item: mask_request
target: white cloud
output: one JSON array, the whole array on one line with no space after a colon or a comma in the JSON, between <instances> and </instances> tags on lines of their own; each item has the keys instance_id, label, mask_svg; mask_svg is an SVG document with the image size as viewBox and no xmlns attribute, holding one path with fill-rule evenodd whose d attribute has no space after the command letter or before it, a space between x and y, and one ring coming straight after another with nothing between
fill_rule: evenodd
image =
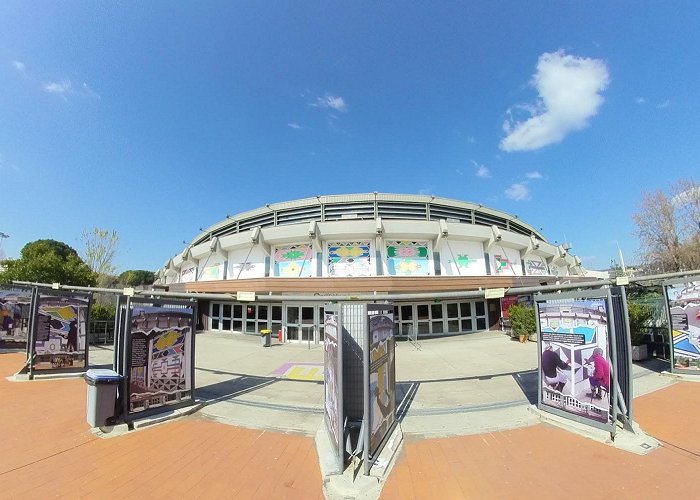
<instances>
[{"instance_id":1,"label":"white cloud","mask_svg":"<svg viewBox=\"0 0 700 500\"><path fill-rule=\"evenodd\" d=\"M462 169L455 169L455 171L458 175L462 176L465 174L460 170Z\"/></svg>"},{"instance_id":2,"label":"white cloud","mask_svg":"<svg viewBox=\"0 0 700 500\"><path fill-rule=\"evenodd\" d=\"M528 179L541 179L543 178L542 174L538 171L533 171L532 172L528 172L524 175Z\"/></svg>"},{"instance_id":3,"label":"white cloud","mask_svg":"<svg viewBox=\"0 0 700 500\"><path fill-rule=\"evenodd\" d=\"M667 108L670 104L670 100L666 100L660 103L656 106L657 108L662 109Z\"/></svg>"},{"instance_id":4,"label":"white cloud","mask_svg":"<svg viewBox=\"0 0 700 500\"><path fill-rule=\"evenodd\" d=\"M295 122L290 122L292 123L288 123L287 126L293 129L298 130L301 128L299 124Z\"/></svg>"},{"instance_id":5,"label":"white cloud","mask_svg":"<svg viewBox=\"0 0 700 500\"><path fill-rule=\"evenodd\" d=\"M318 107L328 109L332 109L341 112L347 112L347 105L342 97L329 94L325 94L324 96L319 97L318 96L314 102L310 103L310 106L314 107Z\"/></svg>"},{"instance_id":6,"label":"white cloud","mask_svg":"<svg viewBox=\"0 0 700 500\"><path fill-rule=\"evenodd\" d=\"M70 92L72 87L70 80L63 80L61 81L46 82L43 86L44 90L47 92L63 96L65 97L65 94Z\"/></svg>"},{"instance_id":7,"label":"white cloud","mask_svg":"<svg viewBox=\"0 0 700 500\"><path fill-rule=\"evenodd\" d=\"M509 188L505 190L505 195L509 198L516 201L521 201L529 199L530 195L530 190L526 183L522 182L523 183L516 183L512 184Z\"/></svg>"},{"instance_id":8,"label":"white cloud","mask_svg":"<svg viewBox=\"0 0 700 500\"><path fill-rule=\"evenodd\" d=\"M24 72L26 68L25 64L23 62L16 60L12 60L11 63L15 69L16 69L21 72Z\"/></svg>"},{"instance_id":9,"label":"white cloud","mask_svg":"<svg viewBox=\"0 0 700 500\"><path fill-rule=\"evenodd\" d=\"M572 131L585 127L591 117L595 116L604 100L601 93L609 84L609 74L605 63L601 60L567 55L562 49L556 52L543 54L538 58L537 70L531 82L538 91L539 99L533 104L516 105L509 112L509 118L504 124L504 130L508 135L500 142L500 149L507 151L518 151L535 150L562 140ZM525 111L530 117L520 121L513 121L512 111Z\"/></svg>"},{"instance_id":10,"label":"white cloud","mask_svg":"<svg viewBox=\"0 0 700 500\"><path fill-rule=\"evenodd\" d=\"M476 161L472 160L471 160L474 165L476 169L476 171L475 175L480 178L490 178L491 176L490 170L485 165L477 163Z\"/></svg>"},{"instance_id":11,"label":"white cloud","mask_svg":"<svg viewBox=\"0 0 700 500\"><path fill-rule=\"evenodd\" d=\"M645 104L646 102L646 98L641 96L637 98L635 102L638 104Z\"/></svg>"}]
</instances>

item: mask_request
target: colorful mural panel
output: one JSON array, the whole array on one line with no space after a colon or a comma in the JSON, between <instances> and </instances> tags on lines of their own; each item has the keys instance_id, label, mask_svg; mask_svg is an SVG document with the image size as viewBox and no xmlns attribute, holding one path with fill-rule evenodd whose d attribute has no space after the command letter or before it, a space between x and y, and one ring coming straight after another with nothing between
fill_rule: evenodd
<instances>
[{"instance_id":1,"label":"colorful mural panel","mask_svg":"<svg viewBox=\"0 0 700 500\"><path fill-rule=\"evenodd\" d=\"M207 281L218 280L223 279L223 263L217 263L203 268L200 278L201 281Z\"/></svg>"},{"instance_id":2,"label":"colorful mural panel","mask_svg":"<svg viewBox=\"0 0 700 500\"><path fill-rule=\"evenodd\" d=\"M530 276L545 275L549 274L548 268L546 264L543 260L539 259L534 260L532 259L526 259L525 262L526 270L526 274Z\"/></svg>"},{"instance_id":3,"label":"colorful mural panel","mask_svg":"<svg viewBox=\"0 0 700 500\"><path fill-rule=\"evenodd\" d=\"M389 275L404 276L426 276L432 274L430 270L429 249L428 242L412 241L388 241L386 245L387 257L387 267Z\"/></svg>"},{"instance_id":4,"label":"colorful mural panel","mask_svg":"<svg viewBox=\"0 0 700 500\"><path fill-rule=\"evenodd\" d=\"M540 360L541 390L541 400L543 405L559 409L571 414L604 423L608 423L610 410L610 356L608 344L608 326L607 303L603 298L589 300L572 300L537 303L539 319L541 355Z\"/></svg>"},{"instance_id":5,"label":"colorful mural panel","mask_svg":"<svg viewBox=\"0 0 700 500\"><path fill-rule=\"evenodd\" d=\"M672 355L673 370L700 373L700 282L685 282L666 286L666 294L671 321Z\"/></svg>"},{"instance_id":6,"label":"colorful mural panel","mask_svg":"<svg viewBox=\"0 0 700 500\"><path fill-rule=\"evenodd\" d=\"M192 342L193 312L191 308L184 308L137 306L132 309L132 317L128 338L130 343L128 397L128 413L136 413L149 409L178 403L192 398Z\"/></svg>"},{"instance_id":7,"label":"colorful mural panel","mask_svg":"<svg viewBox=\"0 0 700 500\"><path fill-rule=\"evenodd\" d=\"M38 312L34 329L35 333L33 350L34 354L33 370L48 370L66 368L85 368L87 345L87 325L89 313L90 299L86 297L78 297L46 294L42 293L38 298Z\"/></svg>"},{"instance_id":8,"label":"colorful mural panel","mask_svg":"<svg viewBox=\"0 0 700 500\"><path fill-rule=\"evenodd\" d=\"M191 267L190 268L182 269L180 275L180 283L194 282L196 279L196 275L197 267Z\"/></svg>"},{"instance_id":9,"label":"colorful mural panel","mask_svg":"<svg viewBox=\"0 0 700 500\"><path fill-rule=\"evenodd\" d=\"M371 249L369 241L361 241L359 242L341 242L328 244L328 251L327 270L329 276L342 277L372 276L372 268Z\"/></svg>"},{"instance_id":10,"label":"colorful mural panel","mask_svg":"<svg viewBox=\"0 0 700 500\"><path fill-rule=\"evenodd\" d=\"M309 244L297 244L277 248L273 255L274 261L275 276L288 277L310 277L312 274L312 263L313 251Z\"/></svg>"}]
</instances>

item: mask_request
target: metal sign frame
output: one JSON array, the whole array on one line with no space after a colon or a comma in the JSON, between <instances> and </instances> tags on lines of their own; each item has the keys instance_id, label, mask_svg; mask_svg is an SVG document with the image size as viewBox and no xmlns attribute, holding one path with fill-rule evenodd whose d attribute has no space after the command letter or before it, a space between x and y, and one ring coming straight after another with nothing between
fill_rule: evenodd
<instances>
[{"instance_id":1,"label":"metal sign frame","mask_svg":"<svg viewBox=\"0 0 700 500\"><path fill-rule=\"evenodd\" d=\"M617 350L615 326L612 317L613 306L610 289L540 295L534 296L537 331L538 357L538 388L537 409L586 425L608 431L614 436L618 417L618 406L619 388L617 382ZM607 332L607 346L609 351L610 373L609 410L607 422L600 422L588 417L578 415L543 403L542 398L543 377L542 366L542 330L540 322L539 308L541 303L583 300L597 300L603 299L606 304Z\"/></svg>"},{"instance_id":2,"label":"metal sign frame","mask_svg":"<svg viewBox=\"0 0 700 500\"><path fill-rule=\"evenodd\" d=\"M668 287L673 285L691 283L696 283L700 285L700 278L696 277L681 278L673 279L662 282L663 294L664 294L665 308L667 314L668 324L668 341L670 348L670 373L687 375L695 377L700 376L700 367L696 369L680 369L675 367L675 359L676 355L674 347L673 334L673 326L670 302L668 298Z\"/></svg>"},{"instance_id":3,"label":"metal sign frame","mask_svg":"<svg viewBox=\"0 0 700 500\"><path fill-rule=\"evenodd\" d=\"M128 423L138 419L181 408L195 405L195 348L197 308L197 302L193 300L186 300L132 297L127 296L124 311L118 319L124 331L120 332L121 356L121 371L117 371L123 377L120 385L121 415L122 419ZM151 305L155 307L182 306L192 308L192 321L190 327L191 340L189 345L191 352L190 375L190 398L171 404L165 404L137 412L130 412L129 407L130 391L129 391L131 364L131 325L134 306L139 304L144 305Z\"/></svg>"},{"instance_id":4,"label":"metal sign frame","mask_svg":"<svg viewBox=\"0 0 700 500\"><path fill-rule=\"evenodd\" d=\"M89 366L89 342L88 333L92 311L92 306L93 296L92 292L70 291L47 288L42 288L36 287L31 308L30 335L28 350L29 375L29 379L32 380L35 372L48 373L78 373L86 371ZM42 294L48 297L71 297L81 299L87 299L86 330L85 335L84 358L84 366L75 368L39 369L35 369L36 351L36 344L38 323L37 321Z\"/></svg>"},{"instance_id":5,"label":"metal sign frame","mask_svg":"<svg viewBox=\"0 0 700 500\"><path fill-rule=\"evenodd\" d=\"M327 304L324 309L324 330L325 334L324 341L324 371L328 371L329 355L326 345L329 330L326 321L326 317L331 316L335 316L336 324L335 340L337 344L336 351L337 358L335 369L336 415L330 415L327 411L326 400L328 393L328 378L324 372L324 420L330 441L335 445L336 459L338 468L341 473L344 469L345 456L344 447L344 420L343 377L343 353L342 308L335 304ZM327 420L330 418L335 418L335 424L338 430L339 435L337 436L332 432L331 423Z\"/></svg>"},{"instance_id":6,"label":"metal sign frame","mask_svg":"<svg viewBox=\"0 0 700 500\"><path fill-rule=\"evenodd\" d=\"M371 311L375 311L378 315L391 314L394 325L392 326L391 337L392 342L387 343L391 350L395 348L395 327L394 304L375 304L366 304L365 309L366 318L365 327L365 343L363 351L364 393L364 432L363 439L364 443L363 450L364 475L369 475L370 470L378 458L398 423L396 416L395 385L396 380L395 367L395 352L387 352L386 359L382 357L373 363L370 357L372 341L371 337L372 333L370 327ZM390 379L395 383L391 390L391 396L393 400L392 417L391 422L375 449L371 449L371 433L370 408L372 395L370 391L370 375L373 365L379 366L385 363L390 371Z\"/></svg>"}]
</instances>

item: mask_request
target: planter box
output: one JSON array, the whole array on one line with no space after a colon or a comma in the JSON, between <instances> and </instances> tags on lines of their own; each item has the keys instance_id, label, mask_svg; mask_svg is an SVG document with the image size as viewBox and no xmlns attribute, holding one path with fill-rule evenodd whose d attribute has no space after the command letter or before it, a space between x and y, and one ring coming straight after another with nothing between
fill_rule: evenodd
<instances>
[{"instance_id":1,"label":"planter box","mask_svg":"<svg viewBox=\"0 0 700 500\"><path fill-rule=\"evenodd\" d=\"M648 358L647 346L646 344L632 347L632 361L640 361L644 360Z\"/></svg>"}]
</instances>

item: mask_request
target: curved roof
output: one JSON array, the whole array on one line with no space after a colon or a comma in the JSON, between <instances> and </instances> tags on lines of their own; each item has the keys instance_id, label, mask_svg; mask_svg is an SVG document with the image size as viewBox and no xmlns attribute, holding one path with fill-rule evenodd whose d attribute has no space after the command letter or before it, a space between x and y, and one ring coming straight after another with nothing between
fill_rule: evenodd
<instances>
[{"instance_id":1,"label":"curved roof","mask_svg":"<svg viewBox=\"0 0 700 500\"><path fill-rule=\"evenodd\" d=\"M320 196L270 204L231 216L209 227L192 240L190 247L217 237L243 232L255 227L266 227L305 223L313 221L321 222L340 220L385 219L444 220L451 222L495 227L527 236L533 235L540 240L547 242L539 231L516 216L475 203L427 195L415 195L374 193Z\"/></svg>"}]
</instances>

